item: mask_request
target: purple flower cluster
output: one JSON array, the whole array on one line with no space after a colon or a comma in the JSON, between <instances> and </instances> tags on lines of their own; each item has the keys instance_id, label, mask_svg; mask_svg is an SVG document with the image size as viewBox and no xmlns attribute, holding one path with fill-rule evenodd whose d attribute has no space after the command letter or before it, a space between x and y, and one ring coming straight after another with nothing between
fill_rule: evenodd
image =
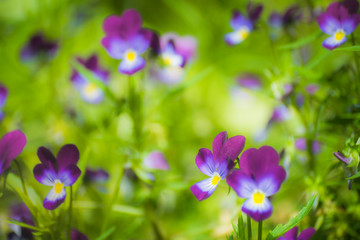
<instances>
[{"instance_id":1,"label":"purple flower cluster","mask_svg":"<svg viewBox=\"0 0 360 240\"><path fill-rule=\"evenodd\" d=\"M287 27L294 24L301 19L302 13L299 6L298 5L294 5L290 7L282 14L277 12L273 12L270 16L269 18L269 22L270 26L275 27L273 28Z\"/></svg>"},{"instance_id":2,"label":"purple flower cluster","mask_svg":"<svg viewBox=\"0 0 360 240\"><path fill-rule=\"evenodd\" d=\"M310 240L311 238L315 233L315 229L313 228L308 228L302 231L298 237L298 227L294 227L286 233L285 232L284 237L281 237L276 240Z\"/></svg>"},{"instance_id":3,"label":"purple flower cluster","mask_svg":"<svg viewBox=\"0 0 360 240\"><path fill-rule=\"evenodd\" d=\"M21 51L20 55L22 60L25 61L32 60L32 59L37 57L44 56L49 58L53 56L58 48L58 44L54 41L47 40L43 34L41 33L36 33L35 35L30 38L30 39L25 45Z\"/></svg>"}]
</instances>

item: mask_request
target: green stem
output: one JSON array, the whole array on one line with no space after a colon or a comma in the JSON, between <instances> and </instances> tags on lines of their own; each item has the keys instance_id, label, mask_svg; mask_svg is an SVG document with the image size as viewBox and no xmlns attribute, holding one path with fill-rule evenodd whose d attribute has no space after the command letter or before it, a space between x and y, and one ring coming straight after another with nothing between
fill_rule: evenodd
<instances>
[{"instance_id":1,"label":"green stem","mask_svg":"<svg viewBox=\"0 0 360 240\"><path fill-rule=\"evenodd\" d=\"M72 210L73 206L72 208L73 202L73 190L71 185L70 187L70 197L69 195L70 199L69 214L68 232L68 239L71 240L71 235L72 219Z\"/></svg>"},{"instance_id":2,"label":"green stem","mask_svg":"<svg viewBox=\"0 0 360 240\"><path fill-rule=\"evenodd\" d=\"M17 167L19 174L22 184L23 190L26 196L28 197L28 195L25 183L22 172L20 165L17 160L14 160L15 163Z\"/></svg>"},{"instance_id":3,"label":"green stem","mask_svg":"<svg viewBox=\"0 0 360 240\"><path fill-rule=\"evenodd\" d=\"M259 221L258 224L258 240L262 240L262 221Z\"/></svg>"},{"instance_id":4,"label":"green stem","mask_svg":"<svg viewBox=\"0 0 360 240\"><path fill-rule=\"evenodd\" d=\"M247 221L248 235L248 240L251 240L252 239L251 224L251 219L247 214Z\"/></svg>"}]
</instances>

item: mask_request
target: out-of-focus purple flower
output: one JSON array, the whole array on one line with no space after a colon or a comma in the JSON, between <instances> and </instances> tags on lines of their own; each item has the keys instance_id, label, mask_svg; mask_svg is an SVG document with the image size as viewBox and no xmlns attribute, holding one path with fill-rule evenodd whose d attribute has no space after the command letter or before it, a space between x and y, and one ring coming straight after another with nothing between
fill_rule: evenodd
<instances>
[{"instance_id":1,"label":"out-of-focus purple flower","mask_svg":"<svg viewBox=\"0 0 360 240\"><path fill-rule=\"evenodd\" d=\"M275 27L273 28L286 27L292 25L301 19L302 14L299 6L298 5L294 5L290 7L282 14L275 12L272 13L269 18L269 22L270 26Z\"/></svg>"},{"instance_id":2,"label":"out-of-focus purple flower","mask_svg":"<svg viewBox=\"0 0 360 240\"><path fill-rule=\"evenodd\" d=\"M195 160L196 164L201 172L210 177L210 178L200 181L193 185L190 189L196 198L200 201L206 199L213 194L219 182L227 177L229 172L234 168L235 164L234 162L243 149L245 145L245 137L241 136L242 135L235 136L229 139L228 138L227 132L220 132L215 138L213 142L213 153L208 149L204 148L200 149L197 155Z\"/></svg>"},{"instance_id":3,"label":"out-of-focus purple flower","mask_svg":"<svg viewBox=\"0 0 360 240\"><path fill-rule=\"evenodd\" d=\"M8 91L6 87L0 84L0 122L3 119L5 114L4 114L3 110L2 110L4 106L8 95Z\"/></svg>"},{"instance_id":4,"label":"out-of-focus purple flower","mask_svg":"<svg viewBox=\"0 0 360 240\"><path fill-rule=\"evenodd\" d=\"M72 229L71 234L71 240L88 240L88 237L86 235L75 229Z\"/></svg>"},{"instance_id":5,"label":"out-of-focus purple flower","mask_svg":"<svg viewBox=\"0 0 360 240\"><path fill-rule=\"evenodd\" d=\"M26 223L26 224L34 226L34 222L33 221L32 216L27 206L23 203L19 204L16 204L11 207L10 218L18 221ZM12 236L12 234L8 234L11 236L15 239L17 239L14 237L19 237L19 239L33 239L32 230L31 230L27 228L23 228L17 225L12 224L11 227L14 232L16 236Z\"/></svg>"},{"instance_id":6,"label":"out-of-focus purple flower","mask_svg":"<svg viewBox=\"0 0 360 240\"><path fill-rule=\"evenodd\" d=\"M33 35L30 39L22 49L20 54L21 58L23 61L27 61L39 56L52 57L55 53L58 47L57 43L54 41L47 40L43 34L41 33L36 33L38 34Z\"/></svg>"},{"instance_id":7,"label":"out-of-focus purple flower","mask_svg":"<svg viewBox=\"0 0 360 240\"><path fill-rule=\"evenodd\" d=\"M163 153L159 151L153 151L146 157L145 158L143 162L145 166L146 167L150 169L167 170L169 170L169 165Z\"/></svg>"},{"instance_id":8,"label":"out-of-focus purple flower","mask_svg":"<svg viewBox=\"0 0 360 240\"><path fill-rule=\"evenodd\" d=\"M326 12L322 13L317 17L317 21L322 31L323 32L331 36L323 41L323 47L327 48L332 50L345 43L347 39L346 36L352 33L356 28L360 22L360 16L357 12L359 7L359 3L355 0L346 0L342 2L335 2L329 5Z\"/></svg>"},{"instance_id":9,"label":"out-of-focus purple flower","mask_svg":"<svg viewBox=\"0 0 360 240\"><path fill-rule=\"evenodd\" d=\"M310 84L306 86L306 91L309 95L313 95L318 91L319 87L317 84Z\"/></svg>"},{"instance_id":10,"label":"out-of-focus purple flower","mask_svg":"<svg viewBox=\"0 0 360 240\"><path fill-rule=\"evenodd\" d=\"M249 19L254 23L259 19L261 14L263 10L263 5L261 4L255 4L251 2L248 2L247 7L247 14Z\"/></svg>"},{"instance_id":11,"label":"out-of-focus purple flower","mask_svg":"<svg viewBox=\"0 0 360 240\"><path fill-rule=\"evenodd\" d=\"M7 169L10 167L11 163L23 150L26 144L27 140L25 134L19 130L15 130L10 132L9 132L2 137L0 141L0 175Z\"/></svg>"},{"instance_id":12,"label":"out-of-focus purple flower","mask_svg":"<svg viewBox=\"0 0 360 240\"><path fill-rule=\"evenodd\" d=\"M282 183L285 179L286 173L283 167L278 165L280 158L276 150L268 146L264 146L259 149L252 148L248 149L241 155L239 163L240 169L233 170L229 175L226 180L229 186L233 188L239 197L247 199L242 206L242 211L256 221L261 221L266 219L272 215L272 204L268 198L278 192Z\"/></svg>"},{"instance_id":13,"label":"out-of-focus purple flower","mask_svg":"<svg viewBox=\"0 0 360 240\"><path fill-rule=\"evenodd\" d=\"M240 76L237 79L238 84L242 87L245 88L252 90L256 90L261 88L261 82L259 78L255 75L251 74L244 74Z\"/></svg>"},{"instance_id":14,"label":"out-of-focus purple flower","mask_svg":"<svg viewBox=\"0 0 360 240\"><path fill-rule=\"evenodd\" d=\"M340 151L336 152L333 153L336 158L341 161L347 165L349 165L351 163L352 159L353 158L349 157L348 158L343 155Z\"/></svg>"},{"instance_id":15,"label":"out-of-focus purple flower","mask_svg":"<svg viewBox=\"0 0 360 240\"><path fill-rule=\"evenodd\" d=\"M295 101L297 106L300 107L302 107L304 103L304 100L305 98L303 94L298 93L296 96L296 97Z\"/></svg>"},{"instance_id":16,"label":"out-of-focus purple flower","mask_svg":"<svg viewBox=\"0 0 360 240\"><path fill-rule=\"evenodd\" d=\"M283 105L278 105L280 106L275 107L272 114L271 118L269 122L281 122L286 120L289 119L290 115L290 114L287 108Z\"/></svg>"},{"instance_id":17,"label":"out-of-focus purple flower","mask_svg":"<svg viewBox=\"0 0 360 240\"><path fill-rule=\"evenodd\" d=\"M90 81L84 76L75 70L74 69L71 78L71 80L74 86L80 93L82 98L85 102L92 103L98 103L102 101L104 97L103 90L94 83ZM98 59L96 55L92 55L86 60L77 57L77 61L90 71L99 79L107 85L108 82L109 73L101 68L98 63Z\"/></svg>"},{"instance_id":18,"label":"out-of-focus purple flower","mask_svg":"<svg viewBox=\"0 0 360 240\"><path fill-rule=\"evenodd\" d=\"M54 156L48 149L44 147L40 147L37 152L38 157L42 163L35 166L33 170L34 176L36 180L42 184L49 186L52 186L52 188L45 198L43 205L45 209L54 210L64 202L66 196L66 192L64 187L73 185L79 177L81 173L80 169L76 165L79 159L79 152L76 146L72 144L67 144L62 147L59 151L56 158Z\"/></svg>"},{"instance_id":19,"label":"out-of-focus purple flower","mask_svg":"<svg viewBox=\"0 0 360 240\"><path fill-rule=\"evenodd\" d=\"M105 19L103 26L106 35L101 42L104 47L112 58L118 59L122 60L118 68L119 72L127 75L131 75L139 71L145 67L145 59L141 56L149 47L154 34L149 30L142 28L142 20L140 15L135 9L128 9L123 13L121 17L117 16L110 16Z\"/></svg>"},{"instance_id":20,"label":"out-of-focus purple flower","mask_svg":"<svg viewBox=\"0 0 360 240\"><path fill-rule=\"evenodd\" d=\"M301 151L305 151L307 148L306 138L298 138L297 140L296 138L295 145L296 149L300 150ZM311 142L312 147L312 151L314 154L318 154L321 150L321 145L319 141L315 140Z\"/></svg>"},{"instance_id":21,"label":"out-of-focus purple flower","mask_svg":"<svg viewBox=\"0 0 360 240\"><path fill-rule=\"evenodd\" d=\"M284 237L281 237L276 240L310 240L313 235L315 234L316 230L313 228L308 228L302 231L298 237L298 227L296 226L284 234Z\"/></svg>"},{"instance_id":22,"label":"out-of-focus purple flower","mask_svg":"<svg viewBox=\"0 0 360 240\"><path fill-rule=\"evenodd\" d=\"M86 168L86 171L84 177L84 181L91 182L104 182L108 180L109 178L109 174L108 172L101 168L97 169L94 169Z\"/></svg>"}]
</instances>

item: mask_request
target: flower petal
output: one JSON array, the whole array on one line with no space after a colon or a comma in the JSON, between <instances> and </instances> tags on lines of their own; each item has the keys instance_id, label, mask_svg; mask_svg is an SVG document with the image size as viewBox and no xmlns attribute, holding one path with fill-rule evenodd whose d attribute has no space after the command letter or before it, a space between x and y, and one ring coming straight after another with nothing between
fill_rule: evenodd
<instances>
[{"instance_id":1,"label":"flower petal","mask_svg":"<svg viewBox=\"0 0 360 240\"><path fill-rule=\"evenodd\" d=\"M78 161L80 156L78 148L73 144L66 144L60 149L57 155L57 165L59 169L59 170L63 169L72 164L74 164L76 165Z\"/></svg>"},{"instance_id":2,"label":"flower petal","mask_svg":"<svg viewBox=\"0 0 360 240\"><path fill-rule=\"evenodd\" d=\"M245 142L246 140L244 136L239 135L237 136L232 137L226 141L221 151L221 159L229 159L233 161L237 160L236 159L242 151L245 145Z\"/></svg>"},{"instance_id":3,"label":"flower petal","mask_svg":"<svg viewBox=\"0 0 360 240\"><path fill-rule=\"evenodd\" d=\"M279 189L282 183L285 179L286 177L286 173L282 166L274 166L270 168L269 168L265 174L264 175L257 178L258 186L258 188L262 190L264 192L265 196L270 196L276 193Z\"/></svg>"},{"instance_id":4,"label":"flower petal","mask_svg":"<svg viewBox=\"0 0 360 240\"><path fill-rule=\"evenodd\" d=\"M144 164L147 168L151 169L168 170L169 170L169 165L163 153L159 151L152 151L144 160Z\"/></svg>"},{"instance_id":5,"label":"flower petal","mask_svg":"<svg viewBox=\"0 0 360 240\"><path fill-rule=\"evenodd\" d=\"M75 229L72 229L71 234L71 240L88 240L88 237L82 233Z\"/></svg>"},{"instance_id":6,"label":"flower petal","mask_svg":"<svg viewBox=\"0 0 360 240\"><path fill-rule=\"evenodd\" d=\"M61 170L59 170L59 179L64 185L65 186L70 186L74 184L81 174L81 170L74 164L70 164L72 165L69 165L65 168Z\"/></svg>"},{"instance_id":7,"label":"flower petal","mask_svg":"<svg viewBox=\"0 0 360 240\"><path fill-rule=\"evenodd\" d=\"M35 179L40 183L49 186L53 186L55 181L58 177L56 172L55 171L51 166L44 164L39 164L34 167L33 172Z\"/></svg>"},{"instance_id":8,"label":"flower petal","mask_svg":"<svg viewBox=\"0 0 360 240\"><path fill-rule=\"evenodd\" d=\"M105 36L101 41L101 43L106 50L107 52L110 56L111 57L115 59L122 59L126 50L129 49L129 44L118 36Z\"/></svg>"},{"instance_id":9,"label":"flower petal","mask_svg":"<svg viewBox=\"0 0 360 240\"><path fill-rule=\"evenodd\" d=\"M308 228L304 230L303 230L298 237L297 240L310 240L313 235L315 234L316 230L313 228Z\"/></svg>"},{"instance_id":10,"label":"flower petal","mask_svg":"<svg viewBox=\"0 0 360 240\"><path fill-rule=\"evenodd\" d=\"M140 57L142 56L137 56L135 60L133 61L128 61L127 59L123 59L120 64L118 68L118 70L119 72L127 75L131 75L139 71L144 68L146 63L145 62L144 58Z\"/></svg>"},{"instance_id":11,"label":"flower petal","mask_svg":"<svg viewBox=\"0 0 360 240\"><path fill-rule=\"evenodd\" d=\"M261 221L266 219L270 217L272 213L272 205L270 201L266 198L264 200L262 204L256 204L251 197L243 203L242 207L242 211L256 221Z\"/></svg>"},{"instance_id":12,"label":"flower petal","mask_svg":"<svg viewBox=\"0 0 360 240\"><path fill-rule=\"evenodd\" d=\"M138 54L142 54L143 53L147 50L150 45L153 34L150 30L145 29L141 29L137 35L132 38L129 42L129 44L130 48L135 50Z\"/></svg>"},{"instance_id":13,"label":"flower petal","mask_svg":"<svg viewBox=\"0 0 360 240\"><path fill-rule=\"evenodd\" d=\"M321 30L325 33L329 35L331 35L335 33L337 29L341 28L340 27L340 23L339 20L332 15L328 13L322 13L317 17L317 21Z\"/></svg>"},{"instance_id":14,"label":"flower petal","mask_svg":"<svg viewBox=\"0 0 360 240\"><path fill-rule=\"evenodd\" d=\"M286 239L287 240L297 240L298 228L297 226L293 228L284 234L284 236Z\"/></svg>"},{"instance_id":15,"label":"flower petal","mask_svg":"<svg viewBox=\"0 0 360 240\"><path fill-rule=\"evenodd\" d=\"M44 164L48 166L53 168L56 172L57 171L57 167L56 160L54 156L47 148L43 147L39 147L37 151L37 155L40 161Z\"/></svg>"},{"instance_id":16,"label":"flower petal","mask_svg":"<svg viewBox=\"0 0 360 240\"><path fill-rule=\"evenodd\" d=\"M215 185L212 184L212 178L209 178L198 182L192 186L191 187L190 189L191 191L198 200L201 201L206 199L212 195L216 188L218 183Z\"/></svg>"},{"instance_id":17,"label":"flower petal","mask_svg":"<svg viewBox=\"0 0 360 240\"><path fill-rule=\"evenodd\" d=\"M257 188L256 183L252 178L248 176L240 170L236 169L226 178L226 181L230 187L232 187L239 197L244 198L250 198L252 195L255 189Z\"/></svg>"},{"instance_id":18,"label":"flower petal","mask_svg":"<svg viewBox=\"0 0 360 240\"><path fill-rule=\"evenodd\" d=\"M215 164L213 156L210 150L205 148L201 148L198 153L196 157L195 162L197 166L201 172L208 176L212 176L215 170Z\"/></svg>"},{"instance_id":19,"label":"flower petal","mask_svg":"<svg viewBox=\"0 0 360 240\"><path fill-rule=\"evenodd\" d=\"M64 202L66 196L66 192L64 187L60 193L56 193L55 191L55 187L53 187L47 195L44 200L43 204L44 208L45 208L49 210L54 210Z\"/></svg>"},{"instance_id":20,"label":"flower petal","mask_svg":"<svg viewBox=\"0 0 360 240\"><path fill-rule=\"evenodd\" d=\"M341 27L345 32L348 35L352 33L356 28L359 25L360 21L360 15L358 14L353 14L355 15L351 15L347 18L342 21L341 22Z\"/></svg>"},{"instance_id":21,"label":"flower petal","mask_svg":"<svg viewBox=\"0 0 360 240\"><path fill-rule=\"evenodd\" d=\"M212 146L215 163L217 163L220 161L221 157L221 152L223 147L225 143L228 139L228 135L226 131L222 132L221 132L214 138Z\"/></svg>"},{"instance_id":22,"label":"flower petal","mask_svg":"<svg viewBox=\"0 0 360 240\"><path fill-rule=\"evenodd\" d=\"M250 30L252 30L253 26L252 22L249 20L238 11L237 10L233 12L233 15L231 20L230 25L233 30L236 30L240 28L245 26L246 27Z\"/></svg>"},{"instance_id":23,"label":"flower petal","mask_svg":"<svg viewBox=\"0 0 360 240\"><path fill-rule=\"evenodd\" d=\"M235 45L239 44L245 40L245 38L242 38L238 32L232 32L225 35L225 42L229 45Z\"/></svg>"},{"instance_id":24,"label":"flower petal","mask_svg":"<svg viewBox=\"0 0 360 240\"><path fill-rule=\"evenodd\" d=\"M1 85L0 86L0 107L1 109L4 105L8 94L8 91L6 87Z\"/></svg>"},{"instance_id":25,"label":"flower petal","mask_svg":"<svg viewBox=\"0 0 360 240\"><path fill-rule=\"evenodd\" d=\"M341 41L336 40L335 35L334 33L334 35L327 38L323 41L322 46L330 50L332 50L336 48L346 42L346 40L347 40L345 36L340 40Z\"/></svg>"}]
</instances>

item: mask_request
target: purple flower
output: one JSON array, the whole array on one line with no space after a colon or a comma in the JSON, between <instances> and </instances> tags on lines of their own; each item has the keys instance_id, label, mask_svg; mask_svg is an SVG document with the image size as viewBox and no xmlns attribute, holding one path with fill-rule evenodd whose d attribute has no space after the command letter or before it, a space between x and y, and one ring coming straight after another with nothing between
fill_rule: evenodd
<instances>
[{"instance_id":1,"label":"purple flower","mask_svg":"<svg viewBox=\"0 0 360 240\"><path fill-rule=\"evenodd\" d=\"M19 130L15 130L10 132L9 132L2 137L0 141L0 175L6 170L10 167L11 163L23 150L26 144L27 140L25 134Z\"/></svg>"},{"instance_id":2,"label":"purple flower","mask_svg":"<svg viewBox=\"0 0 360 240\"><path fill-rule=\"evenodd\" d=\"M319 87L317 84L308 84L305 89L306 89L306 91L309 95L313 95L318 91Z\"/></svg>"},{"instance_id":3,"label":"purple flower","mask_svg":"<svg viewBox=\"0 0 360 240\"><path fill-rule=\"evenodd\" d=\"M146 167L150 169L167 170L169 170L169 165L163 153L159 151L153 151L145 158L143 162Z\"/></svg>"},{"instance_id":4,"label":"purple flower","mask_svg":"<svg viewBox=\"0 0 360 240\"><path fill-rule=\"evenodd\" d=\"M283 167L279 166L279 160L280 158L276 150L268 146L264 146L259 149L252 148L248 149L241 155L239 165L240 165L240 169L233 170L231 174L227 178L227 182L235 191L239 197L247 199L242 206L242 211L252 218L256 221L261 221L271 216L272 212L272 205L268 198L276 193L279 189L286 176L286 173Z\"/></svg>"},{"instance_id":5,"label":"purple flower","mask_svg":"<svg viewBox=\"0 0 360 240\"><path fill-rule=\"evenodd\" d=\"M84 181L93 182L104 182L108 180L109 179L109 175L108 172L103 169L99 168L100 169L94 169L86 168L86 171L84 177Z\"/></svg>"},{"instance_id":6,"label":"purple flower","mask_svg":"<svg viewBox=\"0 0 360 240\"><path fill-rule=\"evenodd\" d=\"M197 155L195 160L196 164L201 172L208 176L208 178L195 184L190 188L192 192L199 201L201 201L207 198L212 195L220 181L225 179L230 171L234 168L235 164L234 162L240 153L243 149L245 144L245 137L239 135L228 139L227 132L220 132L215 138L213 142L213 153L208 149L204 148L200 149Z\"/></svg>"},{"instance_id":7,"label":"purple flower","mask_svg":"<svg viewBox=\"0 0 360 240\"><path fill-rule=\"evenodd\" d=\"M118 69L120 73L131 75L139 71L145 67L145 59L141 56L148 48L152 39L153 33L149 30L141 28L142 24L142 20L140 15L135 9L127 9L121 17L115 16L110 16L105 19L103 26L106 35L101 42L107 51L109 55L113 58L122 60Z\"/></svg>"},{"instance_id":8,"label":"purple flower","mask_svg":"<svg viewBox=\"0 0 360 240\"><path fill-rule=\"evenodd\" d=\"M346 0L342 2L335 2L329 5L325 13L321 13L317 18L321 31L331 36L323 41L323 47L333 50L334 49L346 42L346 36L352 33L356 28L360 22L360 16L357 12L359 7L359 3L355 0Z\"/></svg>"},{"instance_id":9,"label":"purple flower","mask_svg":"<svg viewBox=\"0 0 360 240\"><path fill-rule=\"evenodd\" d=\"M10 218L18 221L26 223L26 224L34 226L34 222L33 221L32 216L27 206L23 203L19 204L17 204L12 206L10 209L11 209ZM17 225L12 224L11 227L14 232L14 234L22 239L33 239L32 230L31 230L27 228L23 228ZM16 240L15 236L14 237Z\"/></svg>"},{"instance_id":10,"label":"purple flower","mask_svg":"<svg viewBox=\"0 0 360 240\"><path fill-rule=\"evenodd\" d=\"M71 240L88 240L88 237L82 233L75 229L72 229L71 234Z\"/></svg>"},{"instance_id":11,"label":"purple flower","mask_svg":"<svg viewBox=\"0 0 360 240\"><path fill-rule=\"evenodd\" d=\"M74 69L71 78L71 80L75 87L80 93L82 98L85 102L92 103L98 103L102 101L104 97L103 90L90 81L84 76L75 70ZM80 59L82 58L77 58L77 61L90 71L99 79L106 84L108 83L108 79L109 73L101 68L98 63L98 59L96 55L93 55L86 60Z\"/></svg>"},{"instance_id":12,"label":"purple flower","mask_svg":"<svg viewBox=\"0 0 360 240\"><path fill-rule=\"evenodd\" d=\"M261 4L255 4L249 1L247 5L247 10L248 18L254 23L259 19L261 14L263 10L263 5Z\"/></svg>"},{"instance_id":13,"label":"purple flower","mask_svg":"<svg viewBox=\"0 0 360 240\"><path fill-rule=\"evenodd\" d=\"M293 228L284 234L284 237L281 237L277 239L280 240L310 240L311 238L315 233L315 229L313 228L308 228L302 231L298 237L298 227L295 227Z\"/></svg>"},{"instance_id":14,"label":"purple flower","mask_svg":"<svg viewBox=\"0 0 360 240\"><path fill-rule=\"evenodd\" d=\"M59 151L56 158L54 156L48 149L44 147L40 147L37 152L38 157L42 163L37 165L36 165L33 171L35 179L42 184L49 186L52 186L52 188L46 197L43 203L44 208L51 210L55 209L64 202L66 196L66 192L64 187L73 185L79 177L81 173L80 169L76 165L79 159L79 152L76 146L72 144L67 144L62 147Z\"/></svg>"},{"instance_id":15,"label":"purple flower","mask_svg":"<svg viewBox=\"0 0 360 240\"><path fill-rule=\"evenodd\" d=\"M7 98L8 92L7 88L4 86L0 84L0 121L4 118L4 114L3 110L2 110L5 104Z\"/></svg>"},{"instance_id":16,"label":"purple flower","mask_svg":"<svg viewBox=\"0 0 360 240\"><path fill-rule=\"evenodd\" d=\"M293 5L286 10L284 14L282 14L275 12L272 13L269 18L269 25L275 28L282 27L287 27L297 22L301 18L302 14L298 5Z\"/></svg>"},{"instance_id":17,"label":"purple flower","mask_svg":"<svg viewBox=\"0 0 360 240\"><path fill-rule=\"evenodd\" d=\"M307 148L306 138L298 138L297 140L296 138L295 145L296 149L297 149L301 151L305 151ZM321 145L319 141L315 140L311 143L312 152L315 154L318 154L321 150Z\"/></svg>"},{"instance_id":18,"label":"purple flower","mask_svg":"<svg viewBox=\"0 0 360 240\"><path fill-rule=\"evenodd\" d=\"M336 158L341 161L347 165L349 165L351 163L352 159L351 157L346 158L340 151L336 152L333 153Z\"/></svg>"},{"instance_id":19,"label":"purple flower","mask_svg":"<svg viewBox=\"0 0 360 240\"><path fill-rule=\"evenodd\" d=\"M256 90L261 88L261 83L259 79L256 75L250 74L244 74L237 78L237 81L239 85L245 88L252 90Z\"/></svg>"},{"instance_id":20,"label":"purple flower","mask_svg":"<svg viewBox=\"0 0 360 240\"><path fill-rule=\"evenodd\" d=\"M58 47L57 43L54 41L47 40L43 34L42 33L38 33L33 36L30 39L22 49L20 54L23 61L27 61L39 56L52 57L55 53Z\"/></svg>"},{"instance_id":21,"label":"purple flower","mask_svg":"<svg viewBox=\"0 0 360 240\"><path fill-rule=\"evenodd\" d=\"M269 122L269 123L276 122L281 122L286 120L289 119L290 115L290 114L287 108L283 105L280 105L274 108L270 121Z\"/></svg>"}]
</instances>

